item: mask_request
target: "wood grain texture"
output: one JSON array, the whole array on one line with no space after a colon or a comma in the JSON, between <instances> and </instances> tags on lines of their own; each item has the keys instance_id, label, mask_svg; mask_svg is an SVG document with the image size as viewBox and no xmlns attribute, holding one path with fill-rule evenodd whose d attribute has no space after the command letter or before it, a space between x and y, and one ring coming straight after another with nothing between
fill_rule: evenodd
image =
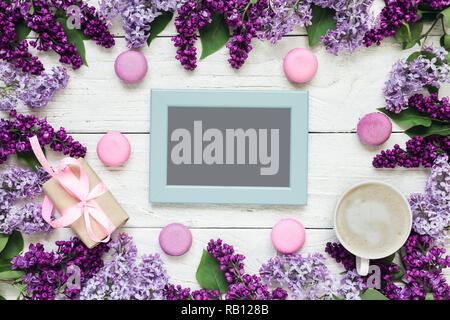
<instances>
[{"instance_id":1,"label":"wood grain texture","mask_svg":"<svg viewBox=\"0 0 450 320\"><path fill-rule=\"evenodd\" d=\"M100 48L91 42L85 42L89 67L70 72L71 78L68 88L60 92L46 108L31 111L41 117L46 116L55 127L63 126L88 148L87 160L111 190L130 216L130 220L122 230L134 237L140 253L160 253L173 282L196 288L195 273L203 249L211 238L221 238L234 245L237 251L246 255L247 272L257 273L260 265L276 254L270 242L270 228L280 219L289 217L299 219L307 229L307 240L300 253L323 252L326 242L335 240L332 220L334 208L339 197L346 188L364 180L381 180L396 185L405 195L423 191L430 169L413 169L377 170L371 167L372 157L382 149L390 148L397 143L402 145L409 138L400 132L401 128L394 125L395 132L383 146L367 147L360 143L355 133L357 122L364 115L384 105L382 89L393 64L397 59L407 57L414 49L402 51L399 44L389 38L379 47L359 50L353 54L343 54L338 57L330 55L320 44L313 49L319 60L319 72L309 84L295 85L286 80L282 68L283 56L294 47L308 47L304 29L298 29L275 46L256 40L248 61L240 71L233 70L227 63L228 53L226 48L200 62L196 72L186 72L174 58L176 50L169 38L175 33L172 25L142 51L149 61L149 72L144 81L135 85L122 84L115 75L113 68L115 57L126 49L122 31L119 25L114 27L117 45L109 50ZM308 206L302 206L162 205L148 204L148 192L150 92L152 88L182 89L187 88L252 90L308 90L310 94ZM96 145L104 132L120 131L125 133L132 145L132 154L128 162L121 168L108 168L101 163L96 154ZM174 258L161 253L157 238L161 228L174 221L183 223L192 229L194 240L192 248L185 256ZM42 242L51 249L55 240L69 239L73 234L68 227L45 235L26 236L26 243ZM57 55L52 53L40 55L47 69L57 64ZM18 294L8 286L0 284L0 294L13 299ZM338 275L343 268L328 258L329 268ZM54 166L62 155L50 151L46 154ZM445 86L442 93L446 95L450 94L450 86ZM429 41L438 44L439 38L434 35ZM18 164L11 158L2 168L9 164ZM446 271L447 278L450 279L450 271Z\"/></svg>"}]
</instances>

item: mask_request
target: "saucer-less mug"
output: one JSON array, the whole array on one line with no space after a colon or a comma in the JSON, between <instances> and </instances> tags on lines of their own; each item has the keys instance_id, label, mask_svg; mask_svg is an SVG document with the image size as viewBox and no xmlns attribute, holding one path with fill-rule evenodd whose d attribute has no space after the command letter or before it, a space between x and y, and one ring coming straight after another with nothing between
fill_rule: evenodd
<instances>
[{"instance_id":1,"label":"saucer-less mug","mask_svg":"<svg viewBox=\"0 0 450 320\"><path fill-rule=\"evenodd\" d=\"M412 225L412 216L410 207L406 199L398 189L386 183L377 181L367 181L355 185L346 190L343 195L339 199L335 209L334 220L335 232L338 239L343 246L349 251L356 256L356 268L359 275L367 275L369 271L369 260L374 259L380 259L389 256L394 253L403 246L409 236ZM380 186L386 189L390 194L398 197L398 200L404 202L409 213L407 221L407 227L403 228L404 233L400 235L402 242L397 246L387 248L384 252L374 255L367 251L358 252L354 252L350 249L352 248L351 243L347 243L343 241L342 232L337 226L337 217L341 202L354 190L359 187L372 184Z\"/></svg>"}]
</instances>

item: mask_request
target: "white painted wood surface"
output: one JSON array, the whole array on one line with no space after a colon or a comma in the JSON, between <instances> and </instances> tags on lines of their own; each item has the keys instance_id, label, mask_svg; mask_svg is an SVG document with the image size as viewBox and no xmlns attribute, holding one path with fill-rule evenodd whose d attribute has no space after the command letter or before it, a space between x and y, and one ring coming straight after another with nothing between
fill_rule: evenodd
<instances>
[{"instance_id":1,"label":"white painted wood surface","mask_svg":"<svg viewBox=\"0 0 450 320\"><path fill-rule=\"evenodd\" d=\"M197 288L195 273L203 249L211 238L222 238L246 256L247 272L257 273L260 265L276 254L270 242L270 228L281 218L291 217L302 221L307 229L307 240L300 253L323 252L327 241L336 241L332 221L333 209L340 194L350 185L369 179L380 180L395 184L405 195L423 191L429 169L413 169L377 170L371 167L372 157L381 150L392 147L395 143L403 144L408 139L395 124L392 136L383 146L369 148L361 145L355 132L358 119L384 105L381 91L393 63L400 58L407 57L412 50L402 51L399 45L388 39L379 47L359 50L351 55L332 56L320 45L312 49L319 58L319 72L309 84L295 85L286 80L282 70L282 59L289 50L296 47L308 47L304 30L298 30L275 45L254 40L254 49L244 67L237 72L227 64L228 50L224 49L200 62L196 72L186 72L174 58L175 50L170 39L174 32L173 26L167 29L150 46L142 49L149 62L149 72L144 81L135 85L124 85L114 74L113 66L116 56L126 48L121 27L116 27L116 47L107 50L100 48L91 42L85 42L89 66L70 73L71 77L68 88L57 95L47 108L34 113L49 120L56 127L63 126L89 149L87 159L130 215L130 220L123 230L133 236L141 253L160 253L174 283ZM191 88L268 90L273 89L306 90L310 92L308 205L303 207L277 206L175 205L148 204L148 184L150 88ZM96 154L96 145L104 132L119 131L127 134L132 146L131 159L122 168L108 168L101 163ZM194 241L191 250L182 257L170 257L162 253L157 240L160 229L170 222L183 222L192 230ZM72 236L71 230L67 228L47 235L26 236L26 244L40 241L51 249L55 240L68 239ZM56 54L40 55L47 69L57 64ZM17 296L15 290L1 284L0 293L11 299ZM328 266L338 274L343 268L328 258ZM48 151L49 160L55 164L61 155ZM439 37L432 36L430 42L438 43ZM22 112L30 112L22 107Z\"/></svg>"}]
</instances>

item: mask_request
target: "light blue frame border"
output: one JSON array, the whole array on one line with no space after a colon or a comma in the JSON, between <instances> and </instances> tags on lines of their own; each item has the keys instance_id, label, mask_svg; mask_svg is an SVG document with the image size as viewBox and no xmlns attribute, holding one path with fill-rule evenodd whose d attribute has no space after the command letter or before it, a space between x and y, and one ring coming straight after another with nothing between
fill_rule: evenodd
<instances>
[{"instance_id":1,"label":"light blue frame border","mask_svg":"<svg viewBox=\"0 0 450 320\"><path fill-rule=\"evenodd\" d=\"M283 205L306 205L307 201L308 143L308 91L260 91L200 90L171 90L151 89L150 168L149 201L157 203L203 203L226 204L260 204ZM168 106L175 107L230 107L263 108L291 108L291 150L290 187L253 187L187 186L166 186L167 167L168 111Z\"/></svg>"}]
</instances>

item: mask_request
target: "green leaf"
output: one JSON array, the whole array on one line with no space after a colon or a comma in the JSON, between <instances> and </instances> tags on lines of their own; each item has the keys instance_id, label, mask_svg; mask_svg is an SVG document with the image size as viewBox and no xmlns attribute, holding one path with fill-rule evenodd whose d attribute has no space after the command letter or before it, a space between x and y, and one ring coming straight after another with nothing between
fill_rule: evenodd
<instances>
[{"instance_id":1,"label":"green leaf","mask_svg":"<svg viewBox=\"0 0 450 320\"><path fill-rule=\"evenodd\" d=\"M434 300L434 297L432 293L427 293L425 299L426 300Z\"/></svg>"},{"instance_id":2,"label":"green leaf","mask_svg":"<svg viewBox=\"0 0 450 320\"><path fill-rule=\"evenodd\" d=\"M432 125L428 127L422 126L420 125L412 127L405 131L406 134L412 138L416 136L427 137L431 135L438 135L445 136L450 135L450 124L441 122L432 121Z\"/></svg>"},{"instance_id":3,"label":"green leaf","mask_svg":"<svg viewBox=\"0 0 450 320\"><path fill-rule=\"evenodd\" d=\"M394 253L389 256L382 259L381 262L382 263L385 265L389 265L394 259L396 255L396 253Z\"/></svg>"},{"instance_id":4,"label":"green leaf","mask_svg":"<svg viewBox=\"0 0 450 320\"><path fill-rule=\"evenodd\" d=\"M388 298L378 291L374 289L368 289L361 293L360 296L362 300L389 300Z\"/></svg>"},{"instance_id":5,"label":"green leaf","mask_svg":"<svg viewBox=\"0 0 450 320\"><path fill-rule=\"evenodd\" d=\"M35 155L32 151L27 151L25 152L16 152L17 157L19 161L28 166L34 171L37 171L40 166L41 168L41 165L37 159Z\"/></svg>"},{"instance_id":6,"label":"green leaf","mask_svg":"<svg viewBox=\"0 0 450 320\"><path fill-rule=\"evenodd\" d=\"M18 279L25 274L25 272L20 270L12 270L10 271L6 271L0 272L0 280L5 280L7 281L14 280Z\"/></svg>"},{"instance_id":7,"label":"green leaf","mask_svg":"<svg viewBox=\"0 0 450 320\"><path fill-rule=\"evenodd\" d=\"M399 266L399 270L395 273L392 273L391 276L393 280L398 280L402 279L405 274L405 269L401 266Z\"/></svg>"},{"instance_id":8,"label":"green leaf","mask_svg":"<svg viewBox=\"0 0 450 320\"><path fill-rule=\"evenodd\" d=\"M163 11L162 14L155 18L151 24L150 25L150 34L147 40L147 41L148 47L152 41L157 37L157 35L161 33L170 22L171 21L173 17L173 13L168 11Z\"/></svg>"},{"instance_id":9,"label":"green leaf","mask_svg":"<svg viewBox=\"0 0 450 320\"><path fill-rule=\"evenodd\" d=\"M83 39L85 39L85 35L83 34L82 30L78 29L69 29L67 25L67 18L57 18L56 21L61 23L61 25L63 28L67 37L68 43L71 44L73 43L77 49L77 51L81 58L84 65L88 66L86 59L86 52Z\"/></svg>"},{"instance_id":10,"label":"green leaf","mask_svg":"<svg viewBox=\"0 0 450 320\"><path fill-rule=\"evenodd\" d=\"M0 300L7 300L2 296L0 296Z\"/></svg>"},{"instance_id":11,"label":"green leaf","mask_svg":"<svg viewBox=\"0 0 450 320\"><path fill-rule=\"evenodd\" d=\"M334 295L332 295L334 300L347 300L344 298L339 296L332 294Z\"/></svg>"},{"instance_id":12,"label":"green leaf","mask_svg":"<svg viewBox=\"0 0 450 320\"><path fill-rule=\"evenodd\" d=\"M9 260L16 256L20 254L20 252L23 250L24 244L23 238L20 232L14 231L10 236L6 246L5 247L0 253L0 260Z\"/></svg>"},{"instance_id":13,"label":"green leaf","mask_svg":"<svg viewBox=\"0 0 450 320\"><path fill-rule=\"evenodd\" d=\"M218 261L210 254L204 249L201 260L196 273L196 278L201 287L206 289L213 290L218 290L221 294L225 294L228 290L228 284L225 277L223 272L220 269L220 265Z\"/></svg>"},{"instance_id":14,"label":"green leaf","mask_svg":"<svg viewBox=\"0 0 450 320\"><path fill-rule=\"evenodd\" d=\"M228 26L224 18L223 14L214 13L211 18L212 18L211 23L202 28L199 32L202 45L202 54L200 59L203 59L219 50L228 42L230 35L230 31Z\"/></svg>"},{"instance_id":15,"label":"green leaf","mask_svg":"<svg viewBox=\"0 0 450 320\"><path fill-rule=\"evenodd\" d=\"M447 8L439 13L438 16L438 17L442 17L445 27L450 27L450 7Z\"/></svg>"},{"instance_id":16,"label":"green leaf","mask_svg":"<svg viewBox=\"0 0 450 320\"><path fill-rule=\"evenodd\" d=\"M450 35L444 34L440 39L440 45L446 49L448 52L450 49Z\"/></svg>"},{"instance_id":17,"label":"green leaf","mask_svg":"<svg viewBox=\"0 0 450 320\"><path fill-rule=\"evenodd\" d=\"M424 56L426 58L431 60L432 59L436 57L432 52L428 51L419 51L412 53L407 59L408 64L420 56Z\"/></svg>"},{"instance_id":18,"label":"green leaf","mask_svg":"<svg viewBox=\"0 0 450 320\"><path fill-rule=\"evenodd\" d=\"M423 28L423 22L421 21L417 21L417 22L409 24L403 22L403 24L396 32L394 36L395 39L402 43L402 45L403 49L407 49L411 48L418 43L419 40L421 36Z\"/></svg>"},{"instance_id":19,"label":"green leaf","mask_svg":"<svg viewBox=\"0 0 450 320\"><path fill-rule=\"evenodd\" d=\"M11 265L12 267L10 260L0 260L0 272L9 271L11 270Z\"/></svg>"},{"instance_id":20,"label":"green leaf","mask_svg":"<svg viewBox=\"0 0 450 320\"><path fill-rule=\"evenodd\" d=\"M388 110L384 108L378 108L379 111L385 114L395 122L399 124L410 126L414 126L419 125L427 127L431 126L432 120L428 117L420 113L418 110L411 108L404 110L397 114Z\"/></svg>"},{"instance_id":21,"label":"green leaf","mask_svg":"<svg viewBox=\"0 0 450 320\"><path fill-rule=\"evenodd\" d=\"M0 252L4 249L8 241L9 235L0 233Z\"/></svg>"},{"instance_id":22,"label":"green leaf","mask_svg":"<svg viewBox=\"0 0 450 320\"><path fill-rule=\"evenodd\" d=\"M312 46L316 45L319 41L321 36L324 36L328 30L336 29L336 21L334 18L336 12L334 10L327 8L323 8L316 5L312 5L312 14L311 25L306 27L307 32L309 41L309 45Z\"/></svg>"},{"instance_id":23,"label":"green leaf","mask_svg":"<svg viewBox=\"0 0 450 320\"><path fill-rule=\"evenodd\" d=\"M25 40L30 33L31 32L31 28L28 27L26 23L23 19L20 19L15 26L15 31L19 42Z\"/></svg>"}]
</instances>

